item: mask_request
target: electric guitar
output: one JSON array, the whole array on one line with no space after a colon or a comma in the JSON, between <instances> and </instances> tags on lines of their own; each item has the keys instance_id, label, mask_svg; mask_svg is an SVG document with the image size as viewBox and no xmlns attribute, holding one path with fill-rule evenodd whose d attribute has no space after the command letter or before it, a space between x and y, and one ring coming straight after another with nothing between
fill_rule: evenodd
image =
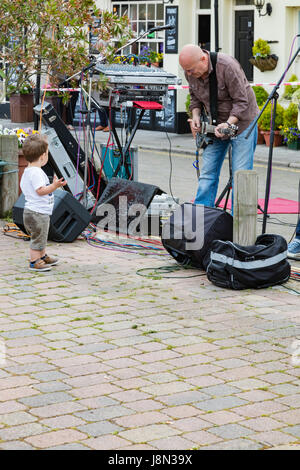
<instances>
[{"instance_id":1,"label":"electric guitar","mask_svg":"<svg viewBox=\"0 0 300 470\"><path fill-rule=\"evenodd\" d=\"M216 136L215 135L215 130L217 126L211 124L211 117L206 111L203 106L200 117L200 127L198 131L196 131L196 144L197 148L201 148L203 145L205 146L213 142L212 137ZM222 128L218 130L221 134L225 135L233 139L236 138L237 132L239 127L235 125L231 125L231 127L226 128Z\"/></svg>"}]
</instances>

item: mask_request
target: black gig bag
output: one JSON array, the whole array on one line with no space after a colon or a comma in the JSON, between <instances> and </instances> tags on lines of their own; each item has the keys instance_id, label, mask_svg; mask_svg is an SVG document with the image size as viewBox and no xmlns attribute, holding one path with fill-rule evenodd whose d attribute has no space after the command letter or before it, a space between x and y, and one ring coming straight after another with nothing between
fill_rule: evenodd
<instances>
[{"instance_id":1,"label":"black gig bag","mask_svg":"<svg viewBox=\"0 0 300 470\"><path fill-rule=\"evenodd\" d=\"M241 246L229 241L215 240L212 244L212 248L210 254L210 261L207 268L207 278L214 284L218 286L237 290L251 288L265 288L283 283L289 280L290 274L290 265L287 259L287 242L282 236L271 234L264 234L257 237L255 245L247 246Z\"/></svg>"},{"instance_id":2,"label":"black gig bag","mask_svg":"<svg viewBox=\"0 0 300 470\"><path fill-rule=\"evenodd\" d=\"M206 269L210 259L210 251L213 240L232 240L233 232L233 220L231 215L223 210L190 203L184 203L177 208L171 216L164 224L162 228L162 243L165 248L175 259L179 264L188 265L202 269Z\"/></svg>"}]
</instances>

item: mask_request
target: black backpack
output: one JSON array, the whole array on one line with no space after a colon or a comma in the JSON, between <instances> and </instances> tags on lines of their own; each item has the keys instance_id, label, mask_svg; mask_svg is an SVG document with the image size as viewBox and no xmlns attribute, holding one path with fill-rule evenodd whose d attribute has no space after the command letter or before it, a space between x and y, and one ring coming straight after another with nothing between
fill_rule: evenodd
<instances>
[{"instance_id":1,"label":"black backpack","mask_svg":"<svg viewBox=\"0 0 300 470\"><path fill-rule=\"evenodd\" d=\"M256 288L264 288L284 283L289 280L290 274L290 265L287 259L287 243L285 239L279 235L267 234L258 236L255 245L247 246L241 246L232 242L228 241L215 240L212 244L210 255L210 261L207 268L207 276L210 281L217 286L239 290L239 289Z\"/></svg>"},{"instance_id":2,"label":"black backpack","mask_svg":"<svg viewBox=\"0 0 300 470\"><path fill-rule=\"evenodd\" d=\"M210 260L209 256L212 242L215 240L232 240L233 232L233 221L232 216L223 210L196 204L188 203L180 205L162 227L162 243L165 248L175 259L180 265L189 265L205 270Z\"/></svg>"}]
</instances>

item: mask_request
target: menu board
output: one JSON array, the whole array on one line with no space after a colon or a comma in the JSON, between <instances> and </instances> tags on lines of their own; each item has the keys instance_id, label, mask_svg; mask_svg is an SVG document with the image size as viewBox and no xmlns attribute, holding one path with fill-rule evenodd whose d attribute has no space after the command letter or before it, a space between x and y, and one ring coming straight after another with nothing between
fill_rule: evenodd
<instances>
[{"instance_id":1,"label":"menu board","mask_svg":"<svg viewBox=\"0 0 300 470\"><path fill-rule=\"evenodd\" d=\"M165 13L165 24L174 26L174 28L169 30L165 30L165 53L172 54L178 54L178 6L167 6Z\"/></svg>"}]
</instances>

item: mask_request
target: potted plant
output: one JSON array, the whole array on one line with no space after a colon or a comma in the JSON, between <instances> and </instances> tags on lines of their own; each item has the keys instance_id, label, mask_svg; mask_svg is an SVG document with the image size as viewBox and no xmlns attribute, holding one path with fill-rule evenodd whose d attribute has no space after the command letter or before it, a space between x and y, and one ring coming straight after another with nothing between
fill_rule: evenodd
<instances>
[{"instance_id":1,"label":"potted plant","mask_svg":"<svg viewBox=\"0 0 300 470\"><path fill-rule=\"evenodd\" d=\"M298 106L294 103L290 103L289 107L284 111L284 116L283 125L280 132L283 137L283 141L287 144L288 148L295 150L300 150L300 131L298 127Z\"/></svg>"},{"instance_id":2,"label":"potted plant","mask_svg":"<svg viewBox=\"0 0 300 470\"><path fill-rule=\"evenodd\" d=\"M144 64L152 65L158 67L162 66L163 60L163 54L155 51L149 48L148 46L144 46L143 48L142 46L140 53L138 57L139 61L139 63Z\"/></svg>"},{"instance_id":3,"label":"potted plant","mask_svg":"<svg viewBox=\"0 0 300 470\"><path fill-rule=\"evenodd\" d=\"M75 72L79 72L91 62L88 49L89 37L87 25L92 24L95 18L101 17L101 25L93 32L105 41L106 45L102 50L104 57L111 55L116 48L125 44L132 35L129 26L129 20L126 16L119 17L111 12L101 11L97 8L94 0L83 0L79 1L71 0L50 0L29 2L25 0L1 0L1 11L5 12L1 15L0 30L0 61L9 65L5 71L6 95L12 95L8 86L14 86L17 93L21 93L23 85L34 79L35 85L35 105L40 101L40 79L42 74L49 75L52 85L58 85L60 81L59 76L72 76Z\"/></svg>"},{"instance_id":4,"label":"potted plant","mask_svg":"<svg viewBox=\"0 0 300 470\"><path fill-rule=\"evenodd\" d=\"M294 92L292 96L292 103L293 103L297 106L298 110L297 125L297 126L300 130L300 87L297 87L299 88L295 91Z\"/></svg>"},{"instance_id":5,"label":"potted plant","mask_svg":"<svg viewBox=\"0 0 300 470\"><path fill-rule=\"evenodd\" d=\"M256 98L257 105L261 108L264 104L268 98L268 94L266 90L261 86L253 86L253 90ZM263 134L261 134L261 129L258 123L258 127L257 144L260 145L265 144L265 140Z\"/></svg>"},{"instance_id":6,"label":"potted plant","mask_svg":"<svg viewBox=\"0 0 300 470\"><path fill-rule=\"evenodd\" d=\"M276 68L278 60L278 56L271 54L271 50L268 42L260 38L254 42L252 50L253 57L249 58L250 63L256 67L262 72L272 70Z\"/></svg>"},{"instance_id":7,"label":"potted plant","mask_svg":"<svg viewBox=\"0 0 300 470\"><path fill-rule=\"evenodd\" d=\"M273 117L271 103L269 103L266 107L258 122L261 132L264 136L266 145L269 146L270 144L270 136L271 118ZM276 111L275 123L274 132L274 146L278 146L282 145L283 136L280 133L281 126L283 125L284 115L284 108L279 104L277 104Z\"/></svg>"},{"instance_id":8,"label":"potted plant","mask_svg":"<svg viewBox=\"0 0 300 470\"><path fill-rule=\"evenodd\" d=\"M9 85L7 88L7 95L9 96L10 108L10 112L11 122L18 123L29 122L33 122L33 107L34 103L33 96L33 83L25 81L24 83L18 86L16 85Z\"/></svg>"}]
</instances>

